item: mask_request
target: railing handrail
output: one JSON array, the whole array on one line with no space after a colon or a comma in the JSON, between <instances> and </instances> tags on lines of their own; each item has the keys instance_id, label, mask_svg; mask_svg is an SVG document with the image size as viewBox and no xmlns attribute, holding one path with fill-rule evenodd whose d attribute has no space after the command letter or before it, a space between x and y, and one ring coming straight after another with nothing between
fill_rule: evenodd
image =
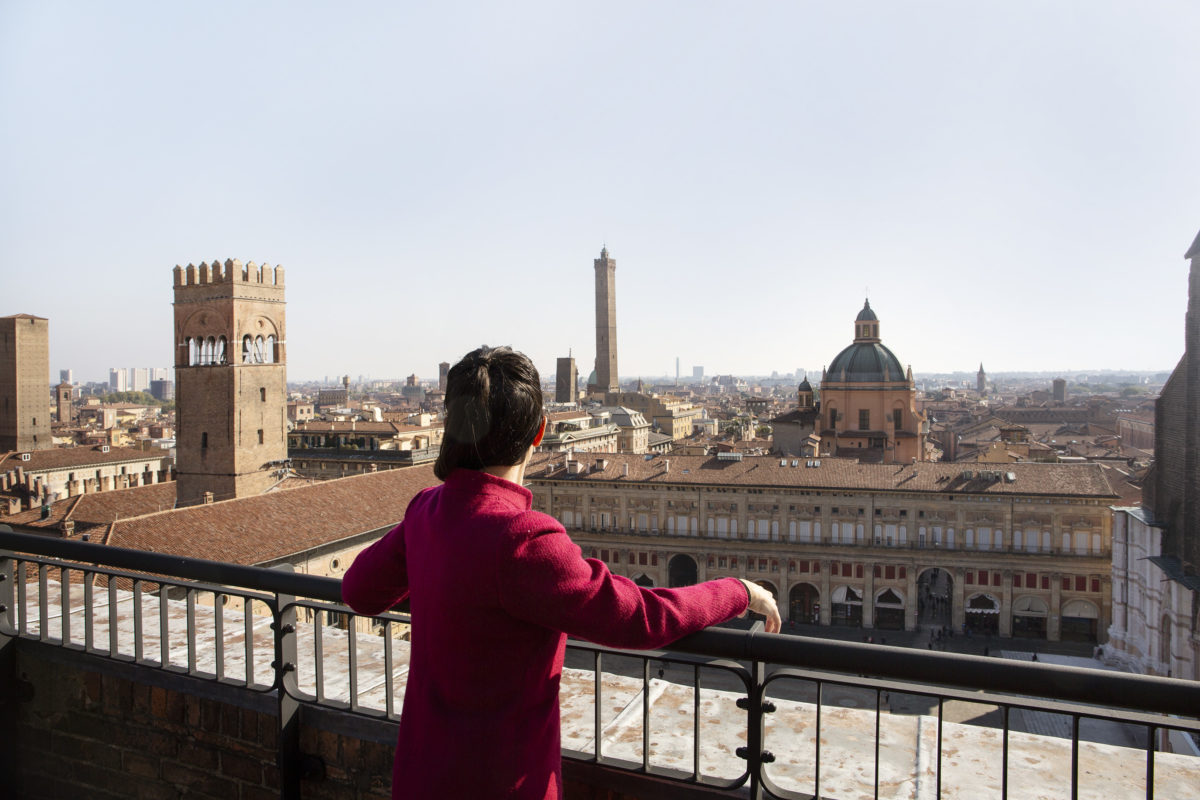
<instances>
[{"instance_id":1,"label":"railing handrail","mask_svg":"<svg viewBox=\"0 0 1200 800\"><path fill-rule=\"evenodd\" d=\"M872 676L981 691L1013 693L1173 715L1200 707L1200 682L1161 677L890 646L711 627L674 642L668 649L685 653L793 667ZM160 553L0 530L0 555L7 551L126 569L172 577L341 603L341 583L339 579Z\"/></svg>"}]
</instances>

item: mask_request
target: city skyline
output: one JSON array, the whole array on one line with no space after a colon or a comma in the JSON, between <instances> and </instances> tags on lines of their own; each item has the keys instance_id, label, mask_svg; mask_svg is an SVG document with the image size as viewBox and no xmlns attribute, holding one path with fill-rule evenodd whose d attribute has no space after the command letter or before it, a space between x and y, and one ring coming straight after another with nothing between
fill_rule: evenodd
<instances>
[{"instance_id":1,"label":"city skyline","mask_svg":"<svg viewBox=\"0 0 1200 800\"><path fill-rule=\"evenodd\" d=\"M1200 60L1192 41L1200 9L1165 3L1149 9L925 5L914 11L872 2L833 10L766 4L747 10L713 4L611 5L592 10L526 2L514 7L367 5L354 16L318 6L167 8L140 2L102 9L70 3L0 8L0 99L16 124L0 127L0 314L28 313L50 319L50 375L69 367L80 381L101 381L111 366L171 364L170 268L229 258L283 265L289 276L289 380L345 374L436 379L437 367L483 342L527 351L545 376L571 351L585 377L594 364L593 261L605 245L615 260L620 377L674 375L676 358L714 374L767 374L825 365L852 340L852 321L866 296L880 317L882 341L915 373L1037 371L1170 371L1183 352L1187 248L1200 224L1200 192L1181 178L1200 169L1192 138L1200 112L1184 101Z\"/></svg>"}]
</instances>

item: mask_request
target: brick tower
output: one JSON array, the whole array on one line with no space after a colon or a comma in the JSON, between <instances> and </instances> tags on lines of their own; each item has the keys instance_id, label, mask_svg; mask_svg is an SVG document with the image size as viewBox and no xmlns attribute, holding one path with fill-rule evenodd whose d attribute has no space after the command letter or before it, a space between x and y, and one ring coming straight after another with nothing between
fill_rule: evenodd
<instances>
[{"instance_id":1,"label":"brick tower","mask_svg":"<svg viewBox=\"0 0 1200 800\"><path fill-rule=\"evenodd\" d=\"M596 323L596 336L595 381L594 388L589 386L589 391L608 392L619 392L619 383L617 365L617 339L615 285L615 260L610 258L606 247L601 250L600 258L594 260L595 275Z\"/></svg>"},{"instance_id":2,"label":"brick tower","mask_svg":"<svg viewBox=\"0 0 1200 800\"><path fill-rule=\"evenodd\" d=\"M48 319L27 314L17 314L0 318L0 452L49 449L53 447L50 420L48 336Z\"/></svg>"},{"instance_id":3,"label":"brick tower","mask_svg":"<svg viewBox=\"0 0 1200 800\"><path fill-rule=\"evenodd\" d=\"M286 349L284 269L229 260L174 269L174 319L177 431L177 504L182 506L261 493L278 481L286 458Z\"/></svg>"}]
</instances>

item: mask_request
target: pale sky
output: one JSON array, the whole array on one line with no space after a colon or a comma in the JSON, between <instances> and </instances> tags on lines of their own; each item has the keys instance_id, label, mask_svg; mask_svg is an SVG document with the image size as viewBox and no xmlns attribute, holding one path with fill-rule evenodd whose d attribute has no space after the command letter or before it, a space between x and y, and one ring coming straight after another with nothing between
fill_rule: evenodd
<instances>
[{"instance_id":1,"label":"pale sky","mask_svg":"<svg viewBox=\"0 0 1200 800\"><path fill-rule=\"evenodd\" d=\"M545 375L570 348L586 376L594 357L593 261L605 243L616 260L619 361L621 377L684 373L765 374L826 365L852 339L852 322L868 292L886 344L917 371L1169 369L1182 355L1188 248L1200 226L1200 4L1193 2L904 2L107 3L0 0L0 314L29 313L50 318L52 376L73 367L77 380L105 379L110 366L168 366L172 347L172 266L229 258L283 265L287 271L289 380L338 375L436 378L437 366L482 343L511 345L531 355Z\"/></svg>"}]
</instances>

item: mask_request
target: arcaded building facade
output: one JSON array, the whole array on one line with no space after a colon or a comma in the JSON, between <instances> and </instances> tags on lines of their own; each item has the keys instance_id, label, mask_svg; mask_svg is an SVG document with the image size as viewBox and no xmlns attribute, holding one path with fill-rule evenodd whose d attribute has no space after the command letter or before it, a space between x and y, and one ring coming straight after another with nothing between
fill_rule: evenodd
<instances>
[{"instance_id":1,"label":"arcaded building facade","mask_svg":"<svg viewBox=\"0 0 1200 800\"><path fill-rule=\"evenodd\" d=\"M928 623L1032 639L1102 641L1111 618L1111 505L1117 498L1098 466L1085 464L1011 464L1002 471L963 470L960 465L924 462L905 465L864 464L850 459L782 459L775 457L640 456L609 453L571 461L560 454L536 454L525 476L537 508L558 518L587 555L605 560L613 571L648 586L675 586L727 575L755 580L775 592L784 618L798 622L912 630Z\"/></svg>"}]
</instances>

